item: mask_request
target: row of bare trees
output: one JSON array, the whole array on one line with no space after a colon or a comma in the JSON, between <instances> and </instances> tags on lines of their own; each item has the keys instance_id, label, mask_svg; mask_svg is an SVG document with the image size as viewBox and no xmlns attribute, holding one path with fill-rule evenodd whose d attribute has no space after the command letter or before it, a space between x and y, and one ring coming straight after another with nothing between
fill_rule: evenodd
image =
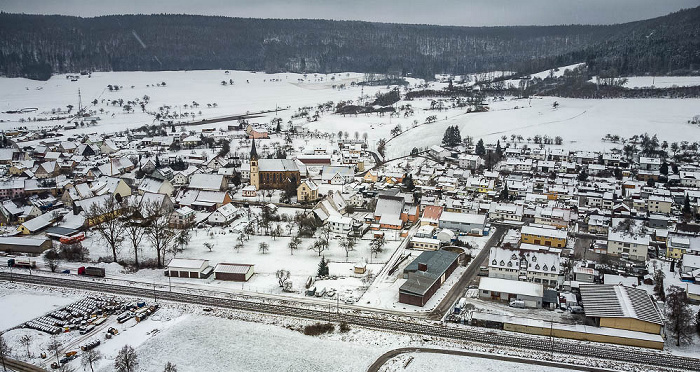
<instances>
[{"instance_id":1,"label":"row of bare trees","mask_svg":"<svg viewBox=\"0 0 700 372\"><path fill-rule=\"evenodd\" d=\"M191 224L181 229L172 228L170 222L172 214L171 208L164 208L162 204L155 201L148 201L134 197L130 197L126 199L117 196L104 198L102 202L95 203L84 213L89 225L93 225L93 230L102 241L110 248L113 261L118 262L119 254L123 245L127 244L133 252L135 267L140 267L139 254L144 242L148 242L156 254L156 263L158 267L164 267L166 253L170 252L175 255L183 250L190 240Z\"/></svg>"}]
</instances>

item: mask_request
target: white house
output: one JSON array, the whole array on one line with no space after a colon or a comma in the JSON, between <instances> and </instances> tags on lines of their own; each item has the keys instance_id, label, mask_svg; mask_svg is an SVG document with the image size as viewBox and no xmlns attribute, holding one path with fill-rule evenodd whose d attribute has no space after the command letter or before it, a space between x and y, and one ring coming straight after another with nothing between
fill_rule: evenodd
<instances>
[{"instance_id":1,"label":"white house","mask_svg":"<svg viewBox=\"0 0 700 372\"><path fill-rule=\"evenodd\" d=\"M209 216L208 221L209 223L217 225L226 225L233 221L238 215L238 208L231 203L220 206Z\"/></svg>"},{"instance_id":2,"label":"white house","mask_svg":"<svg viewBox=\"0 0 700 372\"><path fill-rule=\"evenodd\" d=\"M327 225L331 231L336 234L346 235L350 232L352 228L352 224L353 220L349 217L345 217L337 215L330 215L326 221Z\"/></svg>"}]
</instances>

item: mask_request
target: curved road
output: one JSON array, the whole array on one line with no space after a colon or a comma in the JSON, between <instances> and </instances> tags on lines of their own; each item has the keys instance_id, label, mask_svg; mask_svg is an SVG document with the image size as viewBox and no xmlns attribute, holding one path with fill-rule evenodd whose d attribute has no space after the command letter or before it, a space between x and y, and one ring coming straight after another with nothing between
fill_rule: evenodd
<instances>
[{"instance_id":1,"label":"curved road","mask_svg":"<svg viewBox=\"0 0 700 372\"><path fill-rule=\"evenodd\" d=\"M389 351L380 356L367 370L369 372L378 372L385 363L396 356L406 353L427 353L452 355L481 358L520 363L542 366L561 368L567 370L572 370L592 372L611 372L612 370L593 367L573 365L569 364L548 361L528 359L517 357L457 350L449 350L430 348L414 347L416 348L401 348Z\"/></svg>"}]
</instances>

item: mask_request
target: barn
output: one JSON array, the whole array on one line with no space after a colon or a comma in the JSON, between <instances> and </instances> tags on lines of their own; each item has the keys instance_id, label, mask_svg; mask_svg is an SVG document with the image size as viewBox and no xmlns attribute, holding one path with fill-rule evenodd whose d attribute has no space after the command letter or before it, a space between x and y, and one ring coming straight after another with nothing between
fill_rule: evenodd
<instances>
[{"instance_id":1,"label":"barn","mask_svg":"<svg viewBox=\"0 0 700 372\"><path fill-rule=\"evenodd\" d=\"M404 270L404 276L408 276L408 280L399 288L399 302L417 306L424 306L450 275L457 268L459 255L458 253L442 250L428 251L422 253L410 264Z\"/></svg>"},{"instance_id":2,"label":"barn","mask_svg":"<svg viewBox=\"0 0 700 372\"><path fill-rule=\"evenodd\" d=\"M219 263L214 270L215 279L220 280L236 281L243 282L247 282L251 278L254 273L254 265L250 264Z\"/></svg>"},{"instance_id":3,"label":"barn","mask_svg":"<svg viewBox=\"0 0 700 372\"><path fill-rule=\"evenodd\" d=\"M181 258L173 258L168 265L168 266L165 274L171 277L192 278L197 278L201 279L206 278L211 275L212 269L208 260Z\"/></svg>"},{"instance_id":4,"label":"barn","mask_svg":"<svg viewBox=\"0 0 700 372\"><path fill-rule=\"evenodd\" d=\"M0 250L9 253L20 253L39 254L46 250L51 248L52 244L51 240L43 238L6 237L0 237Z\"/></svg>"}]
</instances>

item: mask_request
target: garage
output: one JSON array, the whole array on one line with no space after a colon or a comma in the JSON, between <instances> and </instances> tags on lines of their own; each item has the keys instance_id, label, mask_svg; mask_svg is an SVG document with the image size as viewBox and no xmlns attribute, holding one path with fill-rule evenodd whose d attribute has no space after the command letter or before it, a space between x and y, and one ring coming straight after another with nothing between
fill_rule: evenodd
<instances>
[{"instance_id":1,"label":"garage","mask_svg":"<svg viewBox=\"0 0 700 372\"><path fill-rule=\"evenodd\" d=\"M248 264L222 263L219 263L214 270L215 279L220 280L236 281L243 282L247 282L254 273L254 265Z\"/></svg>"}]
</instances>

